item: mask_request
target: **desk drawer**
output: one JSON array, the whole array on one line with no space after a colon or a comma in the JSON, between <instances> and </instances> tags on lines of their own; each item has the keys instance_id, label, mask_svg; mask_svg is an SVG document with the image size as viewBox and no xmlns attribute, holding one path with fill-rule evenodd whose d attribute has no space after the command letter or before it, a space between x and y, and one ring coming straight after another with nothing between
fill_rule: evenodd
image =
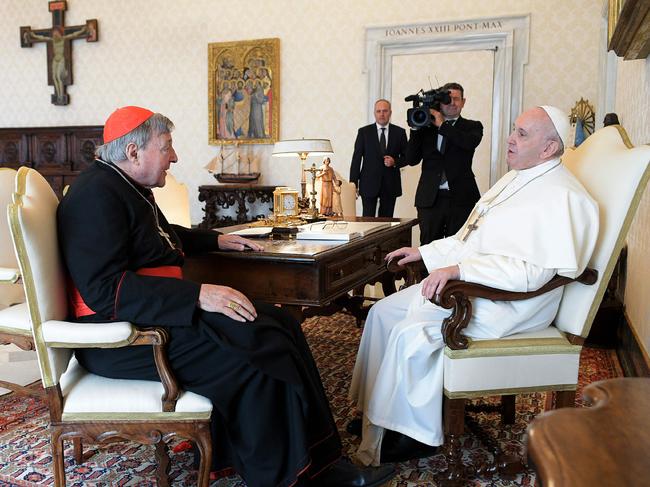
<instances>
[{"instance_id":1,"label":"desk drawer","mask_svg":"<svg viewBox=\"0 0 650 487\"><path fill-rule=\"evenodd\" d=\"M350 285L356 282L363 283L368 278L379 270L383 265L383 261L382 250L379 244L371 247L359 250L359 252L340 261L331 262L326 265L326 290L331 291L341 288L350 288Z\"/></svg>"},{"instance_id":2,"label":"desk drawer","mask_svg":"<svg viewBox=\"0 0 650 487\"><path fill-rule=\"evenodd\" d=\"M385 258L387 254L393 251L403 247L411 247L411 237L410 233L403 235L398 235L382 241L378 243L380 250L380 255L381 263L385 265Z\"/></svg>"}]
</instances>

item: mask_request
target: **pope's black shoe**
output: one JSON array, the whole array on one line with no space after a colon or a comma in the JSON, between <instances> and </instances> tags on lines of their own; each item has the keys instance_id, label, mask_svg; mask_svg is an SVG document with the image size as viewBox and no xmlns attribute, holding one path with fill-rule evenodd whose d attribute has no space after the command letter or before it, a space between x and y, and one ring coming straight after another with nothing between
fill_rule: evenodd
<instances>
[{"instance_id":1,"label":"pope's black shoe","mask_svg":"<svg viewBox=\"0 0 650 487\"><path fill-rule=\"evenodd\" d=\"M400 462L412 459L429 457L436 453L437 447L424 444L414 439L400 433L387 429L382 441L380 457L380 462L385 463Z\"/></svg>"},{"instance_id":2,"label":"pope's black shoe","mask_svg":"<svg viewBox=\"0 0 650 487\"><path fill-rule=\"evenodd\" d=\"M362 418L358 417L351 420L350 420L346 426L346 431L351 434L357 436L362 437Z\"/></svg>"},{"instance_id":3,"label":"pope's black shoe","mask_svg":"<svg viewBox=\"0 0 650 487\"><path fill-rule=\"evenodd\" d=\"M377 487L381 486L393 478L396 474L395 469L389 465L384 465L377 467L361 467L354 464L345 458L341 458L309 483L309 487Z\"/></svg>"}]
</instances>

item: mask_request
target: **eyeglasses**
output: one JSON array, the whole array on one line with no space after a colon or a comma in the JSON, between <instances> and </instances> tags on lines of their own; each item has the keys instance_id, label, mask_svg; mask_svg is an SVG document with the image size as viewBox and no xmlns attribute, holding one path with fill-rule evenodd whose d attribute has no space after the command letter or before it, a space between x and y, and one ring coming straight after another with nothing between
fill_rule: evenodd
<instances>
[{"instance_id":1,"label":"eyeglasses","mask_svg":"<svg viewBox=\"0 0 650 487\"><path fill-rule=\"evenodd\" d=\"M310 224L310 231L325 231L342 230L346 228L348 222L321 222L317 223Z\"/></svg>"}]
</instances>

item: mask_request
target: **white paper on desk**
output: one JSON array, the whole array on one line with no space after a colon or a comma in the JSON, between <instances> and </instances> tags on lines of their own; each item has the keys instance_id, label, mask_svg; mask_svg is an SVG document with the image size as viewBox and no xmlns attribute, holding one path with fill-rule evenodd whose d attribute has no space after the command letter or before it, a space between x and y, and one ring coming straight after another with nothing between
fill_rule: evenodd
<instances>
[{"instance_id":1,"label":"white paper on desk","mask_svg":"<svg viewBox=\"0 0 650 487\"><path fill-rule=\"evenodd\" d=\"M261 227L252 227L239 230L228 233L234 235L239 235L245 237L265 237L271 234L272 230L272 227L265 226Z\"/></svg>"},{"instance_id":2,"label":"white paper on desk","mask_svg":"<svg viewBox=\"0 0 650 487\"><path fill-rule=\"evenodd\" d=\"M381 228L389 226L389 223L361 222L347 222L339 220L335 222L328 221L316 223L310 223L298 226L298 233L295 237L299 240L336 240L345 242L357 238L361 237Z\"/></svg>"},{"instance_id":3,"label":"white paper on desk","mask_svg":"<svg viewBox=\"0 0 650 487\"><path fill-rule=\"evenodd\" d=\"M324 240L347 241L362 237L359 232L348 232L336 230L306 230L300 231L296 235L296 240Z\"/></svg>"},{"instance_id":4,"label":"white paper on desk","mask_svg":"<svg viewBox=\"0 0 650 487\"><path fill-rule=\"evenodd\" d=\"M347 222L347 227L349 231L359 232L361 236L365 236L369 234L382 229L391 227L391 222Z\"/></svg>"},{"instance_id":5,"label":"white paper on desk","mask_svg":"<svg viewBox=\"0 0 650 487\"><path fill-rule=\"evenodd\" d=\"M345 235L350 235L354 238L359 237L363 237L384 228L390 228L392 222L349 222L339 220L335 221L328 221L316 223L309 223L298 227L299 235L304 235L297 238L306 238L328 240L350 240L350 238L346 238ZM315 234L322 235L322 237L310 237ZM333 235L340 235L340 238L334 238Z\"/></svg>"},{"instance_id":6,"label":"white paper on desk","mask_svg":"<svg viewBox=\"0 0 650 487\"><path fill-rule=\"evenodd\" d=\"M365 236L371 233L391 226L391 222L350 222L342 221L330 222L326 221L317 223L301 225L299 228L299 232L296 237L298 239L321 240L333 240L346 241Z\"/></svg>"}]
</instances>

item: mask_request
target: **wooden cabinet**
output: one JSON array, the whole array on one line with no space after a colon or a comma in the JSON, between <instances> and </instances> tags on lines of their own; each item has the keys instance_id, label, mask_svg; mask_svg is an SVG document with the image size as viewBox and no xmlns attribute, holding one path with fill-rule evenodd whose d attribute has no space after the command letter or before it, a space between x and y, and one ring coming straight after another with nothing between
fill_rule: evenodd
<instances>
[{"instance_id":1,"label":"wooden cabinet","mask_svg":"<svg viewBox=\"0 0 650 487\"><path fill-rule=\"evenodd\" d=\"M69 126L67 127L4 128L0 128L0 167L10 167L16 169L21 166L27 166L36 169L46 178L60 198L64 187L72 182L84 168L93 162L94 158L95 148L103 143L103 126Z\"/></svg>"}]
</instances>

